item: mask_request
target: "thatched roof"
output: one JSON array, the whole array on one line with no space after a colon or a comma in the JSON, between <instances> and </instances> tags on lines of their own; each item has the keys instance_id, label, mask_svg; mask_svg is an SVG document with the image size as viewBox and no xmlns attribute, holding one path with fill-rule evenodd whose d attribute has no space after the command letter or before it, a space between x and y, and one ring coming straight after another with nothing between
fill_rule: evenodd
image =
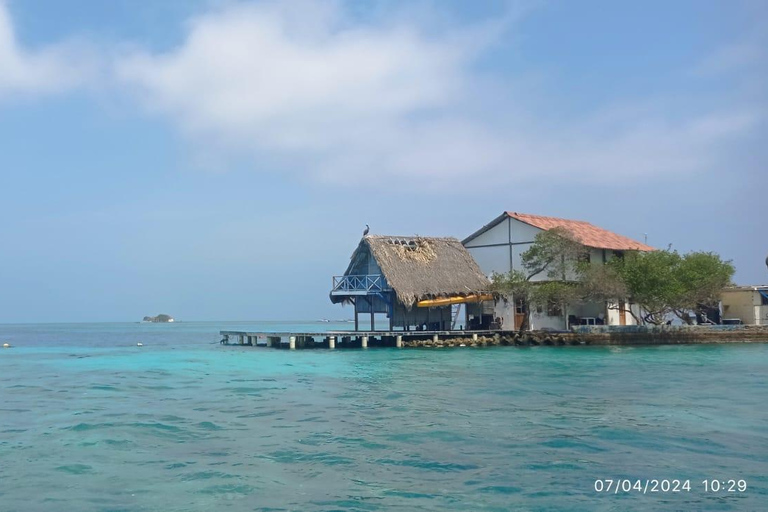
<instances>
[{"instance_id":1,"label":"thatched roof","mask_svg":"<svg viewBox=\"0 0 768 512\"><path fill-rule=\"evenodd\" d=\"M374 235L364 236L353 255L347 273L352 271L358 256L364 251L369 251L379 266L387 282L395 293L399 302L410 308L420 300L454 296L464 296L472 294L488 292L490 283L473 258L460 241L454 238L422 237L398 237Z\"/></svg>"}]
</instances>

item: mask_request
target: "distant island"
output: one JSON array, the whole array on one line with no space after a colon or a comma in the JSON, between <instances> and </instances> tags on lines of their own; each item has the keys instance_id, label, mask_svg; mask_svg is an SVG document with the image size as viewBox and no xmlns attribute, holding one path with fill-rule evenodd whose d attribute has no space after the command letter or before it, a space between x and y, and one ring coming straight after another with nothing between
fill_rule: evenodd
<instances>
[{"instance_id":1,"label":"distant island","mask_svg":"<svg viewBox=\"0 0 768 512\"><path fill-rule=\"evenodd\" d=\"M145 316L143 319L144 322L163 323L167 323L174 322L174 318L169 315L165 314L160 314L153 317L149 316Z\"/></svg>"}]
</instances>

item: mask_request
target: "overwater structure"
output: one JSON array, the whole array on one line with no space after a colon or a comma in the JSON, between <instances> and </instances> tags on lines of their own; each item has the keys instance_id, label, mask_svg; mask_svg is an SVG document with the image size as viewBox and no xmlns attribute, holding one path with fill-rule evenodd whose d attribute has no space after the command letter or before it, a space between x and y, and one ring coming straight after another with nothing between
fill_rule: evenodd
<instances>
[{"instance_id":1,"label":"overwater structure","mask_svg":"<svg viewBox=\"0 0 768 512\"><path fill-rule=\"evenodd\" d=\"M354 308L355 332L360 330L360 314L368 315L371 331L376 331L375 319L377 314L384 315L388 321L385 331L411 331L418 330L445 331L473 327L477 329L491 328L494 321L492 303L493 297L490 293L491 283L464 246L456 238L422 237L404 237L368 235L361 239L344 274L334 277L330 298L333 303L351 304Z\"/></svg>"}]
</instances>

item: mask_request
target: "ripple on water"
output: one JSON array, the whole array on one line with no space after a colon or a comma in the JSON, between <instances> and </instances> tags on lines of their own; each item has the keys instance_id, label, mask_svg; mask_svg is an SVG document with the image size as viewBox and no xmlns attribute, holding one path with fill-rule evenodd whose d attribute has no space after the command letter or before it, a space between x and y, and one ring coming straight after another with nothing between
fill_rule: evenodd
<instances>
[{"instance_id":1,"label":"ripple on water","mask_svg":"<svg viewBox=\"0 0 768 512\"><path fill-rule=\"evenodd\" d=\"M79 423L75 425L70 427L63 427L66 429L71 430L77 432L81 432L106 428L112 428L120 424L112 423Z\"/></svg>"},{"instance_id":2,"label":"ripple on water","mask_svg":"<svg viewBox=\"0 0 768 512\"><path fill-rule=\"evenodd\" d=\"M221 485L216 485L205 487L195 492L206 495L230 495L228 494L245 495L252 494L256 490L253 486L245 484L219 484Z\"/></svg>"},{"instance_id":3,"label":"ripple on water","mask_svg":"<svg viewBox=\"0 0 768 512\"><path fill-rule=\"evenodd\" d=\"M380 464L410 467L432 471L441 472L455 472L478 469L479 466L472 464L444 463L435 461L429 461L421 459L403 459L399 460L391 459L380 459L375 462Z\"/></svg>"},{"instance_id":4,"label":"ripple on water","mask_svg":"<svg viewBox=\"0 0 768 512\"><path fill-rule=\"evenodd\" d=\"M204 421L197 424L196 426L201 429L211 431L217 431L224 430L224 428L212 422L208 421Z\"/></svg>"},{"instance_id":5,"label":"ripple on water","mask_svg":"<svg viewBox=\"0 0 768 512\"><path fill-rule=\"evenodd\" d=\"M83 464L72 464L68 465L59 466L55 468L58 471L76 475L92 473L94 472L92 466L87 465Z\"/></svg>"},{"instance_id":6,"label":"ripple on water","mask_svg":"<svg viewBox=\"0 0 768 512\"><path fill-rule=\"evenodd\" d=\"M610 352L600 349L436 353L431 351L342 351L334 353L242 352L235 357L218 346L192 358L184 351L143 352L140 359L104 348L89 360L63 366L67 350L56 349L57 357L44 361L34 357L0 372L0 451L0 510L177 511L391 511L459 511L643 509L654 510L765 510L768 483L763 431L768 411L762 404L768 367L767 346L706 348L719 357L702 358L697 347ZM633 497L602 500L592 494L587 479L615 475L646 477L653 468L664 475L698 477L705 470L748 480L749 491L740 497L705 497L698 491L683 497ZM699 359L700 366L672 363Z\"/></svg>"},{"instance_id":7,"label":"ripple on water","mask_svg":"<svg viewBox=\"0 0 768 512\"><path fill-rule=\"evenodd\" d=\"M94 385L87 388L91 390L113 391L120 391L123 389L110 385Z\"/></svg>"},{"instance_id":8,"label":"ripple on water","mask_svg":"<svg viewBox=\"0 0 768 512\"><path fill-rule=\"evenodd\" d=\"M226 473L219 471L201 471L199 472L191 473L182 475L181 480L184 481L207 480L215 478L225 479L240 478L238 475L234 475Z\"/></svg>"},{"instance_id":9,"label":"ripple on water","mask_svg":"<svg viewBox=\"0 0 768 512\"><path fill-rule=\"evenodd\" d=\"M350 458L335 454L330 452L308 453L292 450L281 450L270 453L266 457L276 462L290 464L313 463L318 463L330 466L345 465L353 464L354 460Z\"/></svg>"}]
</instances>

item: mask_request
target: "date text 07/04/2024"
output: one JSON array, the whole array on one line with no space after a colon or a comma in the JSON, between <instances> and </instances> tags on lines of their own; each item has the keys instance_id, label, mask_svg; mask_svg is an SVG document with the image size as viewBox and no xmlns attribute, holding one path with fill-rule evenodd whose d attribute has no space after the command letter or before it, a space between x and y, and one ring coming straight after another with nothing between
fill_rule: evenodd
<instances>
[{"instance_id":1,"label":"date text 07/04/2024","mask_svg":"<svg viewBox=\"0 0 768 512\"><path fill-rule=\"evenodd\" d=\"M597 479L594 483L594 490L599 493L617 494L622 493L640 493L644 494L657 493L671 493L690 492L694 489L689 479L682 480L678 479ZM746 492L748 486L746 481L742 479L704 479L699 484L698 488L705 493L741 493Z\"/></svg>"}]
</instances>

